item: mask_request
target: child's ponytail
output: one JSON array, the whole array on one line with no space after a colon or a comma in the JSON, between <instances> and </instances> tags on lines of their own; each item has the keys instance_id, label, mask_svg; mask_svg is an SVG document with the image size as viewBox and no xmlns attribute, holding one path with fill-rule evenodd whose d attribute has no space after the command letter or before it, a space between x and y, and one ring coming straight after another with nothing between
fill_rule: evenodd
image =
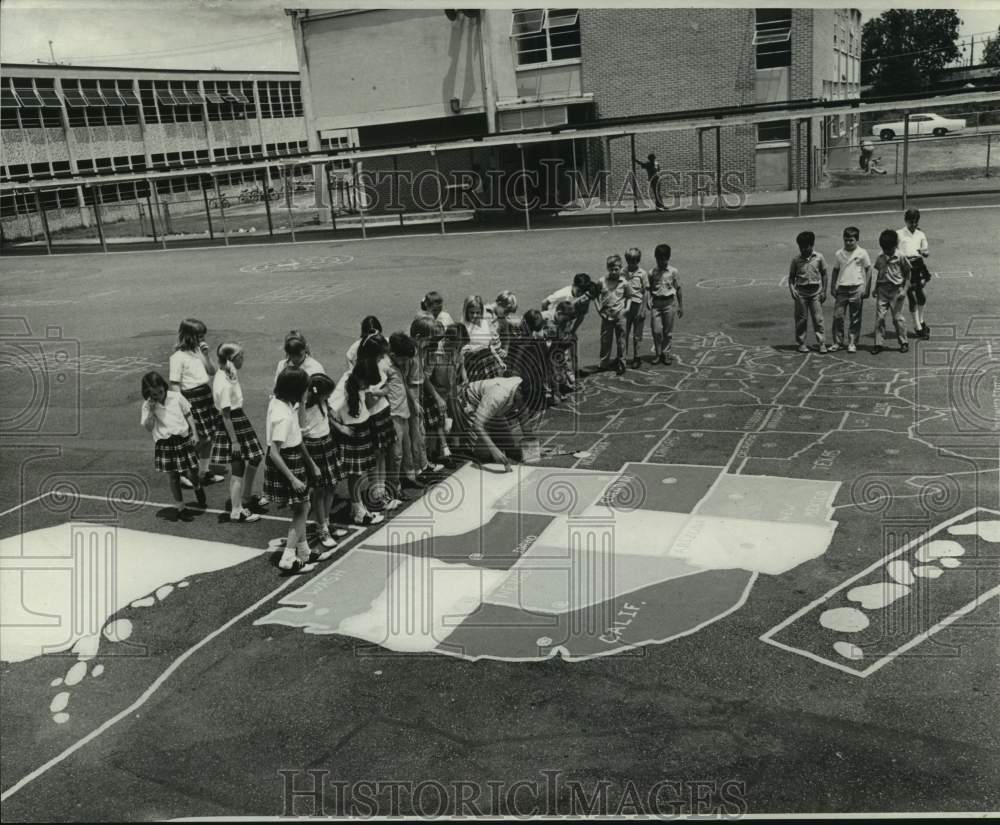
<instances>
[{"instance_id":1,"label":"child's ponytail","mask_svg":"<svg viewBox=\"0 0 1000 825\"><path fill-rule=\"evenodd\" d=\"M243 351L241 346L237 343L233 342L224 342L217 347L217 357L219 368L223 370L228 378L233 381L237 380L238 372L235 366L232 362Z\"/></svg>"}]
</instances>

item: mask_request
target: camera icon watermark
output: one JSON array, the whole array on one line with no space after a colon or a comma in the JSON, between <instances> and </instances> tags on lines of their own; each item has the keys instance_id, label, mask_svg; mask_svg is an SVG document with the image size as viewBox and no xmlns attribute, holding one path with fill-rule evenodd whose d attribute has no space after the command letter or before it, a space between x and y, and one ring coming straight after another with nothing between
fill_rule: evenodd
<instances>
[{"instance_id":1,"label":"camera icon watermark","mask_svg":"<svg viewBox=\"0 0 1000 825\"><path fill-rule=\"evenodd\" d=\"M994 451L1000 431L1000 349L995 345L1000 333L1000 316L978 316L970 319L963 331L956 327L935 326L933 338L920 344L915 370L916 431L919 435L932 439L938 446L969 445L991 445ZM925 410L940 410L938 415L927 415Z\"/></svg>"},{"instance_id":2,"label":"camera icon watermark","mask_svg":"<svg viewBox=\"0 0 1000 825\"><path fill-rule=\"evenodd\" d=\"M80 344L78 340L64 337L60 326L46 326L43 331L34 332L25 317L0 317L0 380L3 384L5 401L0 407L0 434L7 437L23 435L70 436L80 434L81 383L80 378Z\"/></svg>"}]
</instances>

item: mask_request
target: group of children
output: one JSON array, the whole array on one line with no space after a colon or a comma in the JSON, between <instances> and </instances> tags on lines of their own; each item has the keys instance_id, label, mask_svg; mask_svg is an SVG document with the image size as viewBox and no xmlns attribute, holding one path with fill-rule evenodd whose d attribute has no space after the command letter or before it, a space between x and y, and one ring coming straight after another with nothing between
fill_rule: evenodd
<instances>
[{"instance_id":1,"label":"group of children","mask_svg":"<svg viewBox=\"0 0 1000 825\"><path fill-rule=\"evenodd\" d=\"M364 526L375 524L434 479L453 452L482 453L510 468L493 426L516 417L521 427L575 388L576 333L593 304L600 317L600 367L622 373L641 364L639 348L648 314L653 342L654 363L670 364L673 327L684 311L679 271L671 264L671 246L659 244L648 272L641 267L641 251L634 247L607 257L607 273L597 282L584 273L519 317L517 296L505 290L489 305L477 294L465 299L459 323L445 309L441 293L427 292L409 329L385 336L379 318L370 315L361 322L360 337L346 352L346 368L336 381L312 355L303 334L293 330L284 337L284 357L277 366L261 439L246 413L239 375L245 354L237 342L222 342L211 359L205 323L191 317L181 322L167 380L155 371L142 376L142 424L153 434L155 469L167 473L178 519L189 520L181 488L192 487L200 505L206 506L205 485L224 481L210 466L229 466L230 521L254 523L267 503L291 507L292 521L278 566L294 572L331 556L344 531L329 524L336 485L346 479L353 523ZM831 275L810 231L798 234L799 253L792 261L787 282L795 307L796 338L800 351L806 352L807 318L811 317L820 352L858 349L863 301L876 295L875 354L882 349L886 315L891 313L902 352L909 348L902 301L907 297L919 337L930 335L924 317L928 246L916 209L907 210L905 229L883 231L878 239L882 252L874 262L859 244L860 230L847 226ZM822 306L829 294L834 296L833 345L826 346ZM310 515L316 526L316 550L310 549L305 528ZM260 463L264 464L263 495L252 494Z\"/></svg>"},{"instance_id":2,"label":"group of children","mask_svg":"<svg viewBox=\"0 0 1000 825\"><path fill-rule=\"evenodd\" d=\"M916 337L929 339L930 329L923 318L926 301L925 287L932 276L924 261L929 255L927 236L919 229L920 211L909 208L904 214L905 226L898 230L887 229L881 232L878 241L881 251L873 263L867 251L860 246L860 230L852 225L843 230L843 247L835 253L835 266L830 274L823 255L815 251L815 234L809 231L800 232L796 238L800 253L791 260L788 278L788 287L794 303L795 334L799 352L809 352L806 339L810 318L820 354L844 349L849 353L856 352L861 333L863 302L874 294L876 301L876 320L872 353L877 354L883 350L887 314L891 316L901 352L908 352L909 346L907 324L903 309L904 299L912 315ZM833 343L827 347L822 305L830 294L834 298Z\"/></svg>"}]
</instances>

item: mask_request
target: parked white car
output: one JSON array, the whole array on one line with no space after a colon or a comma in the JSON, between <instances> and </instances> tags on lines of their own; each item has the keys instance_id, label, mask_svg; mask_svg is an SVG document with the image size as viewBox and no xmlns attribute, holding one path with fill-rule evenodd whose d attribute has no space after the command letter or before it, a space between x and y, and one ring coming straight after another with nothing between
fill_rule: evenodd
<instances>
[{"instance_id":1,"label":"parked white car","mask_svg":"<svg viewBox=\"0 0 1000 825\"><path fill-rule=\"evenodd\" d=\"M963 130L966 126L966 121L962 119L947 118L931 113L911 114L909 131L910 135L927 135L942 136L949 133ZM891 122L874 124L870 133L885 141L891 140L904 135L904 122L900 120Z\"/></svg>"}]
</instances>

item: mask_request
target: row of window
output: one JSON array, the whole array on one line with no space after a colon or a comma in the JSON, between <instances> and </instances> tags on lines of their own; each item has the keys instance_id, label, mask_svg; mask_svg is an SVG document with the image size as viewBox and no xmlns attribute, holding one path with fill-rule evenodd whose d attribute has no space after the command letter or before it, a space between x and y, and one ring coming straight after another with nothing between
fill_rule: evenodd
<instances>
[{"instance_id":1,"label":"row of window","mask_svg":"<svg viewBox=\"0 0 1000 825\"><path fill-rule=\"evenodd\" d=\"M61 109L65 107L70 126L100 126L138 124L140 106L146 123L183 123L204 121L206 113L209 121L243 120L257 118L258 106L262 118L302 117L301 84L297 81L275 81L239 82L205 81L199 86L198 81L140 81L138 96L131 80L63 80L61 98L53 80L36 78L9 78L0 83L0 129L61 127Z\"/></svg>"},{"instance_id":2,"label":"row of window","mask_svg":"<svg viewBox=\"0 0 1000 825\"><path fill-rule=\"evenodd\" d=\"M581 43L579 14L577 9L543 9L521 9L513 11L510 35L516 66L526 66L581 57ZM756 8L754 40L756 59L756 67L760 69L791 65L791 34L792 16L791 9ZM840 37L845 39L846 46L847 28L839 25ZM856 46L852 29L850 47L852 54Z\"/></svg>"}]
</instances>

